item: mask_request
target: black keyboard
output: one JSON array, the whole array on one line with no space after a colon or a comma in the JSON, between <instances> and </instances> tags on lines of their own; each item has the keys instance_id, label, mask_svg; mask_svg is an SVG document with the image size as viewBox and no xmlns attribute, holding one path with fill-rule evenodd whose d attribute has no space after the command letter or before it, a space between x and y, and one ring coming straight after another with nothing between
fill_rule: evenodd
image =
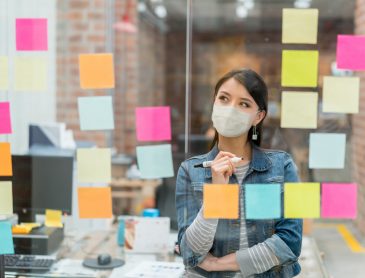
<instances>
[{"instance_id":1,"label":"black keyboard","mask_svg":"<svg viewBox=\"0 0 365 278\"><path fill-rule=\"evenodd\" d=\"M41 273L49 271L51 267L55 261L52 257L47 256L29 255L5 255L5 259L4 261L5 267L5 271L10 272L30 272Z\"/></svg>"}]
</instances>

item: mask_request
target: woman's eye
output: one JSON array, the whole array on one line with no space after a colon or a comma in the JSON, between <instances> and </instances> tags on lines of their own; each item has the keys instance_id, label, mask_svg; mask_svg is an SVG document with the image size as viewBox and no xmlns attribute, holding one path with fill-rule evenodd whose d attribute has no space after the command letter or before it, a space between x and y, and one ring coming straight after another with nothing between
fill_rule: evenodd
<instances>
[{"instance_id":1,"label":"woman's eye","mask_svg":"<svg viewBox=\"0 0 365 278\"><path fill-rule=\"evenodd\" d=\"M223 101L227 101L228 99L228 98L224 96L220 96L219 99Z\"/></svg>"},{"instance_id":2,"label":"woman's eye","mask_svg":"<svg viewBox=\"0 0 365 278\"><path fill-rule=\"evenodd\" d=\"M244 102L243 101L240 105L244 107L248 107L250 106L246 103Z\"/></svg>"}]
</instances>

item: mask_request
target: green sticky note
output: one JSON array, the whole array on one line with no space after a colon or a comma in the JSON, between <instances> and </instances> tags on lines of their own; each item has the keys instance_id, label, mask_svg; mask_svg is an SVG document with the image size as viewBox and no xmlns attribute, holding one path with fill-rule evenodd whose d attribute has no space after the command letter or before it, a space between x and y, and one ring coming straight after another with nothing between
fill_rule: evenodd
<instances>
[{"instance_id":1,"label":"green sticky note","mask_svg":"<svg viewBox=\"0 0 365 278\"><path fill-rule=\"evenodd\" d=\"M320 218L320 183L284 183L284 218Z\"/></svg>"},{"instance_id":2,"label":"green sticky note","mask_svg":"<svg viewBox=\"0 0 365 278\"><path fill-rule=\"evenodd\" d=\"M48 61L46 57L35 57L15 57L14 63L15 71L15 91L37 91L43 92L47 90L48 79L47 75L48 69Z\"/></svg>"},{"instance_id":3,"label":"green sticky note","mask_svg":"<svg viewBox=\"0 0 365 278\"><path fill-rule=\"evenodd\" d=\"M136 149L138 165L142 178L147 179L163 178L168 177L173 177L174 175L171 146L170 144L164 144L160 145L140 146L139 145Z\"/></svg>"},{"instance_id":4,"label":"green sticky note","mask_svg":"<svg viewBox=\"0 0 365 278\"><path fill-rule=\"evenodd\" d=\"M300 50L283 50L282 55L282 72L281 85L288 87L317 87L318 75L318 58L319 54L318 51Z\"/></svg>"},{"instance_id":5,"label":"green sticky note","mask_svg":"<svg viewBox=\"0 0 365 278\"><path fill-rule=\"evenodd\" d=\"M96 97L82 97L78 98L78 104L80 123L80 130L110 130L114 129L113 105L111 96L98 96Z\"/></svg>"},{"instance_id":6,"label":"green sticky note","mask_svg":"<svg viewBox=\"0 0 365 278\"><path fill-rule=\"evenodd\" d=\"M13 213L13 201L12 186L12 182L8 181L3 181L5 182L0 182L0 215L12 215Z\"/></svg>"},{"instance_id":7,"label":"green sticky note","mask_svg":"<svg viewBox=\"0 0 365 278\"><path fill-rule=\"evenodd\" d=\"M0 56L0 90L7 90L8 88L9 71L8 68L8 57L4 56Z\"/></svg>"},{"instance_id":8,"label":"green sticky note","mask_svg":"<svg viewBox=\"0 0 365 278\"><path fill-rule=\"evenodd\" d=\"M111 150L107 148L92 148L88 149L77 149L77 165L78 181L87 183L96 182L111 182Z\"/></svg>"},{"instance_id":9,"label":"green sticky note","mask_svg":"<svg viewBox=\"0 0 365 278\"><path fill-rule=\"evenodd\" d=\"M12 232L11 223L7 221L0 221L0 255L9 254L14 254L14 247L13 243Z\"/></svg>"}]
</instances>

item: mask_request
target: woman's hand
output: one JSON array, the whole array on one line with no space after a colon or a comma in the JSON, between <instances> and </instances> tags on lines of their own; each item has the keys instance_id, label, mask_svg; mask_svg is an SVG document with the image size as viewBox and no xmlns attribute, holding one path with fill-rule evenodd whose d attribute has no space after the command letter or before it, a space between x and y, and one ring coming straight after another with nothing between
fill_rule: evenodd
<instances>
[{"instance_id":1,"label":"woman's hand","mask_svg":"<svg viewBox=\"0 0 365 278\"><path fill-rule=\"evenodd\" d=\"M217 264L218 258L213 256L211 253L208 253L206 257L204 259L198 266L199 267L206 271L210 272L211 271L217 271Z\"/></svg>"},{"instance_id":2,"label":"woman's hand","mask_svg":"<svg viewBox=\"0 0 365 278\"><path fill-rule=\"evenodd\" d=\"M211 166L212 178L212 183L215 184L228 184L229 180L229 177L233 174L235 170L235 166L233 164L230 160L232 158L236 156L232 153L220 151L213 161Z\"/></svg>"}]
</instances>

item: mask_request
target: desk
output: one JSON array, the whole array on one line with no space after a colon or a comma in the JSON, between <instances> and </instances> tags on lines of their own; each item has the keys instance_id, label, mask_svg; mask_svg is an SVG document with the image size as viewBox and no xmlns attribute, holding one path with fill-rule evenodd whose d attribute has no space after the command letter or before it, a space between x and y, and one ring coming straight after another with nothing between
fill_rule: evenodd
<instances>
[{"instance_id":1,"label":"desk","mask_svg":"<svg viewBox=\"0 0 365 278\"><path fill-rule=\"evenodd\" d=\"M118 215L139 215L144 208L155 208L155 191L158 186L162 184L162 180L158 179L149 180L120 178L118 179L113 179L110 184L112 192L113 204L113 214Z\"/></svg>"},{"instance_id":2,"label":"desk","mask_svg":"<svg viewBox=\"0 0 365 278\"><path fill-rule=\"evenodd\" d=\"M81 237L76 233L66 236L61 246L56 255L57 260L72 259L74 263L79 264L78 268L82 267L85 271L94 274L85 277L89 277L106 278L110 276L113 270L101 271L102 270L95 271L88 268L83 268L82 266L82 260L87 257L95 258L102 253L108 253L114 258L121 258L122 250L117 245L116 235L117 229L116 225L115 225L108 231L93 231ZM125 255L126 264L119 269L119 273L127 273L141 262L144 261L161 261L182 262L181 257L175 256L173 253L174 243L177 237L177 233L170 233L171 252L166 254L132 254L127 252ZM35 274L24 276L20 275L16 277L55 277L51 273L43 275ZM61 277L79 277L81 276L65 275ZM7 275L6 278L11 278L15 276Z\"/></svg>"}]
</instances>

